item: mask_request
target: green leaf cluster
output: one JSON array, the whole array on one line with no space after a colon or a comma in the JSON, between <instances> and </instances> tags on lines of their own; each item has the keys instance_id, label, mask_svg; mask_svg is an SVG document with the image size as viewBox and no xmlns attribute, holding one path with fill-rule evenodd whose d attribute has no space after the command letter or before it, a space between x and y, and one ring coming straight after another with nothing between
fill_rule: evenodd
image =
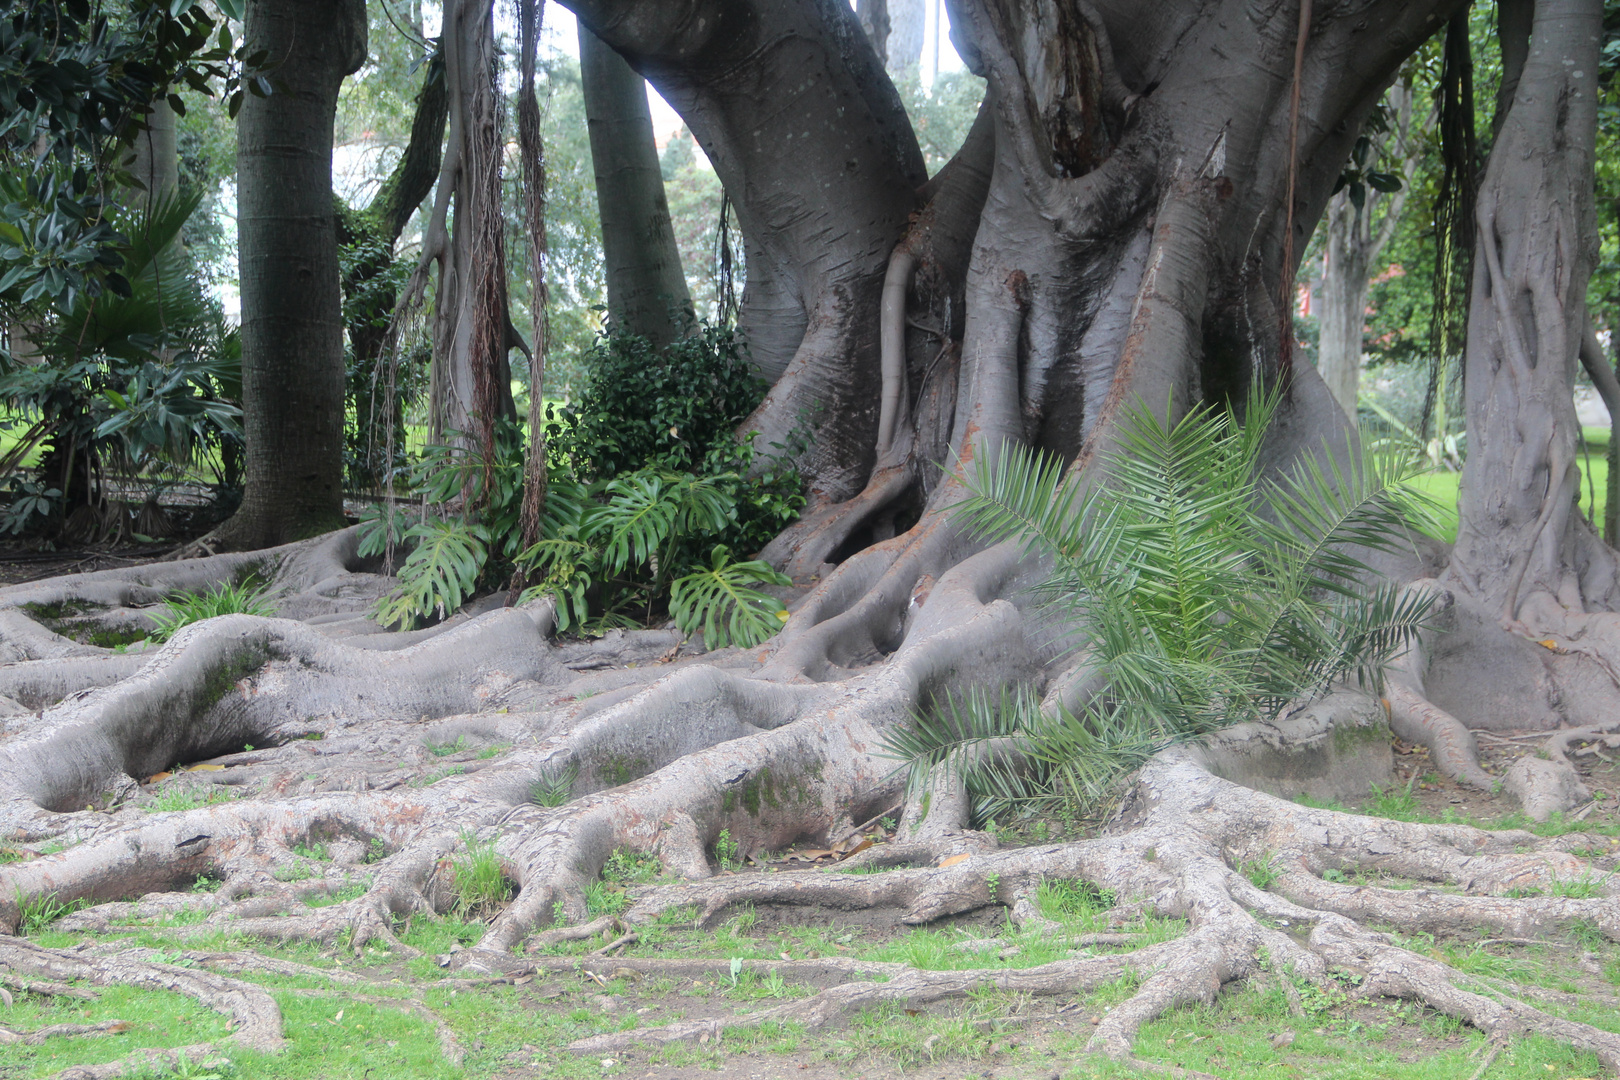
<instances>
[{"instance_id":1,"label":"green leaf cluster","mask_svg":"<svg viewBox=\"0 0 1620 1080\"><path fill-rule=\"evenodd\" d=\"M1382 580L1365 561L1367 551L1393 551L1434 517L1423 496L1400 483L1402 464L1369 455L1342 469L1325 453L1272 478L1261 467L1261 450L1277 398L1257 395L1248 399L1241 418L1224 409L1200 406L1168 431L1142 407L1123 417L1123 446L1105 471L1108 482L1088 487L1048 456L1012 447L982 463L956 513L963 525L985 541L1015 540L1052 567L1037 590L1052 613L1074 629L1076 647L1105 690L1077 715L1044 712L1027 692L947 703L940 716L919 720L894 740L889 750L909 762L914 784L944 761L963 771L986 814L1034 799L1065 799L1095 805L1128 770L1165 745L1230 725L1274 717L1286 704L1318 695L1340 680L1378 688L1384 668L1423 625L1431 603Z\"/></svg>"}]
</instances>

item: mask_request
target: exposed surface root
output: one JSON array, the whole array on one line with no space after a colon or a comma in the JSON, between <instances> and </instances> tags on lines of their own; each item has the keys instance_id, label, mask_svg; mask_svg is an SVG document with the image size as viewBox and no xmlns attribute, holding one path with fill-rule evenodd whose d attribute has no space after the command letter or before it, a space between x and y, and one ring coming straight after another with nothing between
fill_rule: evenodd
<instances>
[{"instance_id":1,"label":"exposed surface root","mask_svg":"<svg viewBox=\"0 0 1620 1080\"><path fill-rule=\"evenodd\" d=\"M43 949L24 939L0 936L0 966L14 976L44 976L51 980L81 980L101 986L120 984L184 994L227 1016L235 1027L229 1041L250 1049L275 1053L284 1046L280 1009L268 993L259 986L204 971L140 959L123 952L109 956L86 956L69 951ZM122 1076L140 1066L165 1070L176 1068L182 1057L196 1065L215 1053L213 1044L205 1043L162 1050L143 1049L116 1061L94 1066L78 1066L56 1075L66 1078Z\"/></svg>"},{"instance_id":2,"label":"exposed surface root","mask_svg":"<svg viewBox=\"0 0 1620 1080\"><path fill-rule=\"evenodd\" d=\"M715 1020L686 1021L664 1026L602 1035L574 1042L569 1049L579 1053L614 1051L641 1044L661 1044L720 1036L724 1027L752 1027L771 1022L794 1022L813 1030L844 1019L861 1010L886 1003L897 1003L912 1007L960 997L984 987L1034 994L1065 994L1087 989L1116 980L1128 972L1144 973L1165 959L1163 946L1154 946L1134 953L1063 961L1032 968L999 970L993 974L981 971L940 972L905 969L883 982L853 982L825 990L810 997L739 1017L728 1023Z\"/></svg>"},{"instance_id":3,"label":"exposed surface root","mask_svg":"<svg viewBox=\"0 0 1620 1080\"><path fill-rule=\"evenodd\" d=\"M545 642L550 610L490 610L400 644L369 639L365 620L336 610L315 624L237 615L186 629L129 675L46 709L0 719L0 814L18 839L66 846L0 868L0 926L15 930L39 904L94 904L57 919L59 929L111 933L163 921L173 936L233 934L416 954L400 940L411 919L471 908L468 874L495 875L482 941L436 958L470 986L575 970L601 985L626 976L726 977L728 960L618 957L657 916L691 904L703 925L739 903L892 910L916 925L1002 904L1019 927L1071 953L1041 967L939 972L854 960L745 961L739 971L809 984L815 995L725 1022L701 1020L583 1040L580 1052L716 1036L722 1027L790 1020L818 1028L885 1001L923 1007L986 987L1063 996L1132 975L1135 994L1099 1019L1089 1048L1128 1063L1141 1025L1240 980L1360 975L1362 993L1413 998L1494 1033L1545 1032L1615 1062L1616 1036L1543 1012L1567 1003L1468 977L1361 925L1374 920L1404 934L1481 926L1496 937L1528 940L1579 924L1620 941L1610 885L1574 854L1588 839L1381 820L1301 806L1221 777L1323 796L1389 774L1382 710L1360 694L1336 694L1278 725L1249 725L1158 756L1144 769L1102 837L1010 851L974 829L966 787L947 771L934 776L928 800L907 797L884 746L896 728L970 690L1026 685L1068 698L1092 693L1084 658L1060 656L1012 602L1032 569L1010 545L978 551L939 515L846 561L811 591L776 644L701 658L664 630L556 647ZM56 952L4 938L8 986L127 980L182 990L238 1017L237 1040L274 1045L281 1022L230 973L325 979L337 996L367 991L367 978L246 953L186 952L191 968L171 967L144 950ZM912 866L881 873L714 873L803 840L843 850L884 816L899 817L893 840L856 853L841 870ZM654 856L682 883L641 888L625 914L590 919L586 893L612 855L623 850ZM29 649L60 654L0 670L13 702L44 701L67 685L49 666L110 664L64 638L18 633ZM1073 933L1039 911L1038 892L1050 879L1082 879L1124 901L1095 932ZM1144 914L1188 920L1177 939L1127 932ZM537 956L552 943L601 941L586 957ZM449 1036L423 1003L376 993L376 1004L418 1012ZM1566 732L1558 753L1607 731ZM118 605L149 597L125 580ZM1021 946L984 944L1005 961Z\"/></svg>"},{"instance_id":4,"label":"exposed surface root","mask_svg":"<svg viewBox=\"0 0 1620 1080\"><path fill-rule=\"evenodd\" d=\"M574 1049L593 1053L644 1041L660 1042L717 1036L722 1028L790 1019L814 1027L867 1004L893 1000L912 1006L986 986L1059 994L1076 992L1130 970L1142 976L1136 994L1101 1018L1089 1049L1128 1062L1140 1026L1183 1004L1211 1001L1223 985L1274 969L1319 982L1331 971L1361 977L1361 995L1412 998L1496 1035L1540 1032L1595 1052L1612 1067L1620 1036L1553 1016L1525 1002L1517 987L1481 993L1479 981L1352 921L1374 919L1411 933L1479 925L1506 934L1533 935L1581 924L1620 941L1620 924L1609 896L1502 895L1591 878L1588 865L1531 834L1388 821L1299 806L1216 778L1180 750L1165 752L1146 767L1107 836L1077 843L983 853L946 866L871 874L778 873L727 877L643 889L625 919L636 924L689 904L705 924L735 904L807 905L834 910L897 908L905 922L920 923L994 904L1024 902L1045 879L1081 879L1119 895L1144 897L1147 911L1189 920L1186 936L1126 952L1084 957L1020 971L915 972L829 988L811 998L728 1021L691 1022L582 1040ZM1345 873L1384 875L1437 887L1396 889L1343 883ZM1078 939L1085 948L1126 948L1144 940L1135 935L1101 934ZM1269 866L1275 892L1259 889L1234 866Z\"/></svg>"}]
</instances>

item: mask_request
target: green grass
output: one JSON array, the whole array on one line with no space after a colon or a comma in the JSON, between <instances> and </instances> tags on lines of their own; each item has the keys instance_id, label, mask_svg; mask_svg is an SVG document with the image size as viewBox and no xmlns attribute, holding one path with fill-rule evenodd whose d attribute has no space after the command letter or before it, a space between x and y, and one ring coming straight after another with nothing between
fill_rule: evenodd
<instances>
[{"instance_id":1,"label":"green grass","mask_svg":"<svg viewBox=\"0 0 1620 1080\"><path fill-rule=\"evenodd\" d=\"M1577 450L1576 462L1581 474L1578 496L1579 509L1601 528L1606 504L1606 489L1608 472L1607 457L1610 429L1599 427L1583 427L1583 444ZM1440 504L1441 534L1438 538L1450 543L1455 541L1457 528L1457 506L1461 473L1448 471L1437 471L1421 474L1408 480L1409 485L1431 496Z\"/></svg>"},{"instance_id":2,"label":"green grass","mask_svg":"<svg viewBox=\"0 0 1620 1080\"><path fill-rule=\"evenodd\" d=\"M94 1003L20 995L4 1023L14 1029L118 1019L132 1024L127 1034L99 1039L57 1039L38 1047L7 1047L0 1076L21 1080L119 1058L135 1048L215 1041L233 1064L222 1073L233 1080L464 1080L505 1074L554 1080L640 1075L650 1069L688 1069L695 1076L728 1066L764 1076L795 1076L801 1063L853 1074L900 1071L920 1077L1059 1074L1066 1080L1122 1080L1147 1074L1084 1055L1094 1019L1127 999L1141 984L1133 976L1078 994L1038 999L984 987L955 1002L918 1010L896 1005L872 1009L813 1033L794 1023L728 1031L717 1041L611 1055L612 1065L563 1050L574 1039L691 1015L743 1013L806 995L814 988L753 970L696 979L608 978L605 985L576 973L542 977L527 987L454 988L435 984L447 974L432 957L475 942L487 928L478 918L416 916L400 932L405 944L425 955L403 962L374 947L359 959L312 944L274 945L192 928L143 927L123 938L123 945L152 948L174 963L186 952L251 949L320 969L338 965L377 980L365 993L382 999L414 993L452 1028L468 1055L459 1069L444 1061L433 1025L410 1011L350 1000L344 989L314 975L237 974L268 989L282 1010L288 1047L278 1056L231 1048L226 1018L178 994L118 987L103 988ZM1231 1080L1452 1080L1474 1074L1486 1045L1484 1035L1404 1001L1356 1002L1354 977L1316 986L1277 970L1224 987L1214 1003L1177 1009L1142 1029L1135 1053L1147 1062L1206 1072ZM1009 927L931 928L884 934L857 925L767 925L759 913L744 907L714 931L693 930L690 910L649 925L627 955L756 959L825 956L908 961L936 970L1028 967L1067 955L1040 935L1019 935ZM1480 978L1511 979L1565 989L1569 948L1487 946L1418 934L1397 938L1400 944ZM1544 1038L1516 1039L1489 1071L1487 1080L1568 1079L1600 1075L1595 1059ZM1075 882L1048 881L1038 894L1042 910L1075 931L1096 929L1115 898ZM657 877L645 858L621 851L610 863L613 884ZM1611 1030L1620 1025L1612 1009L1580 1003L1553 1011ZM1593 929L1575 927L1565 937L1595 951L1620 975L1615 948ZM1145 920L1122 928L1142 932L1143 944L1186 932L1182 922ZM95 935L45 930L33 936L42 945L67 948ZM584 955L600 941L558 946L596 969ZM953 947L968 939L988 939L982 952ZM475 844L487 876L494 851ZM1003 960L996 953L1010 945L1021 951Z\"/></svg>"},{"instance_id":3,"label":"green grass","mask_svg":"<svg viewBox=\"0 0 1620 1080\"><path fill-rule=\"evenodd\" d=\"M275 604L269 600L267 587L251 580L239 584L222 583L203 593L174 595L164 601L163 610L152 613L151 617L157 626L150 636L152 640L162 642L169 640L179 629L190 624L226 614L242 614L270 616L275 614Z\"/></svg>"},{"instance_id":4,"label":"green grass","mask_svg":"<svg viewBox=\"0 0 1620 1080\"><path fill-rule=\"evenodd\" d=\"M499 910L513 894L493 840L481 843L469 835L465 839L464 852L453 859L456 910L463 915L478 918L490 916Z\"/></svg>"},{"instance_id":5,"label":"green grass","mask_svg":"<svg viewBox=\"0 0 1620 1080\"><path fill-rule=\"evenodd\" d=\"M210 805L231 801L236 796L230 789L216 785L204 789L194 786L181 785L166 788L158 793L146 808L153 812L167 812L191 810Z\"/></svg>"}]
</instances>

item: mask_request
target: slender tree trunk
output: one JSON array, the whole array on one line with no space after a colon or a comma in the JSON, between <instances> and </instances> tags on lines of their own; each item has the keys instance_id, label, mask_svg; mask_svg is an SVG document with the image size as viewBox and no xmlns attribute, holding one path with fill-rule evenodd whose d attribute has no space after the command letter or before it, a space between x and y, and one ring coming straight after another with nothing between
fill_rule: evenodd
<instances>
[{"instance_id":1,"label":"slender tree trunk","mask_svg":"<svg viewBox=\"0 0 1620 1080\"><path fill-rule=\"evenodd\" d=\"M1357 411L1357 397L1362 360L1366 302L1370 284L1368 274L1397 227L1422 155L1414 136L1413 95L1410 85L1398 80L1386 96L1392 128L1378 137L1364 163L1364 170L1398 168L1402 187L1388 194L1363 183L1364 204L1357 209L1347 187L1333 196L1326 217L1327 247L1321 301L1320 332L1317 367L1330 391L1354 424ZM1432 127L1433 112L1424 128Z\"/></svg>"},{"instance_id":2,"label":"slender tree trunk","mask_svg":"<svg viewBox=\"0 0 1620 1080\"><path fill-rule=\"evenodd\" d=\"M358 69L366 54L366 12L361 0L250 0L246 15L247 47L278 58L277 91L267 98L246 97L238 122L238 181L246 490L243 506L221 532L229 544L261 548L342 526L342 452L344 429L344 368L341 307L331 170L335 108L341 79Z\"/></svg>"},{"instance_id":3,"label":"slender tree trunk","mask_svg":"<svg viewBox=\"0 0 1620 1080\"><path fill-rule=\"evenodd\" d=\"M441 170L438 199L424 254L424 265L437 260L439 271L434 320L434 359L431 386L432 433L435 439L453 438L460 443L490 449L496 418L516 419L506 353L513 340L506 311L504 236L501 197L502 142L500 136L501 111L496 92L496 64L492 0L457 0L446 5L443 37L450 97L449 149ZM450 200L455 204L453 229L447 219Z\"/></svg>"},{"instance_id":4,"label":"slender tree trunk","mask_svg":"<svg viewBox=\"0 0 1620 1080\"><path fill-rule=\"evenodd\" d=\"M1355 417L1362 352L1366 301L1368 291L1369 245L1363 242L1364 229L1361 213L1341 191L1333 200L1328 210L1326 258L1320 301L1318 369L1333 396L1350 417Z\"/></svg>"},{"instance_id":5,"label":"slender tree trunk","mask_svg":"<svg viewBox=\"0 0 1620 1080\"><path fill-rule=\"evenodd\" d=\"M530 309L534 340L529 354L530 368L528 423L530 442L525 468L520 520L523 545L532 545L540 539L548 482L543 398L549 335L548 287L546 281L547 236L545 222L546 192L545 159L535 81L538 41L543 23L544 0L519 0L521 84L517 109L519 154L522 167L523 197L523 220L527 231L531 296Z\"/></svg>"},{"instance_id":6,"label":"slender tree trunk","mask_svg":"<svg viewBox=\"0 0 1620 1080\"><path fill-rule=\"evenodd\" d=\"M154 103L146 119L147 129L136 135L125 165L131 176L143 186L145 193L141 201L148 202L168 196L176 190L179 184L176 115L165 98Z\"/></svg>"},{"instance_id":7,"label":"slender tree trunk","mask_svg":"<svg viewBox=\"0 0 1620 1080\"><path fill-rule=\"evenodd\" d=\"M886 63L888 54L888 43L891 30L891 22L887 0L857 0L855 7L856 14L862 30L870 42L876 55Z\"/></svg>"},{"instance_id":8,"label":"slender tree trunk","mask_svg":"<svg viewBox=\"0 0 1620 1080\"><path fill-rule=\"evenodd\" d=\"M669 344L683 333L683 313L691 312L692 303L683 272L661 174L644 81L623 58L581 23L579 33L582 80L601 221L610 318L621 328L650 340L657 348Z\"/></svg>"},{"instance_id":9,"label":"slender tree trunk","mask_svg":"<svg viewBox=\"0 0 1620 1080\"><path fill-rule=\"evenodd\" d=\"M355 461L353 482L360 487L377 487L393 464L388 460L389 430L395 432L395 446L402 446L404 414L395 371L387 370L384 362L389 336L387 323L398 302L394 291L377 281L394 263L396 242L417 209L430 193L441 168L448 104L442 52L428 62L407 147L398 164L364 210L351 210L338 199L336 204L340 245L357 248L342 286L350 308L347 331L353 362L353 380L348 389L356 421L350 448Z\"/></svg>"}]
</instances>

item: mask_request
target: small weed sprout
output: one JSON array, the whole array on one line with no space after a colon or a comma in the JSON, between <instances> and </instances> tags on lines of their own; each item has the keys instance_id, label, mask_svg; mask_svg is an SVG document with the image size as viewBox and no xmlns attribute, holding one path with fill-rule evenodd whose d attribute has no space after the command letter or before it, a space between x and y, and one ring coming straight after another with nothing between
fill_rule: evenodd
<instances>
[{"instance_id":1,"label":"small weed sprout","mask_svg":"<svg viewBox=\"0 0 1620 1080\"><path fill-rule=\"evenodd\" d=\"M739 844L732 838L728 829L721 829L715 844L715 852L717 860L722 870L729 871L735 869L739 864Z\"/></svg>"},{"instance_id":2,"label":"small weed sprout","mask_svg":"<svg viewBox=\"0 0 1620 1080\"><path fill-rule=\"evenodd\" d=\"M193 810L205 806L231 801L234 796L228 789L216 786L203 790L193 786L183 785L169 788L157 794L149 808L152 812L173 812Z\"/></svg>"},{"instance_id":3,"label":"small weed sprout","mask_svg":"<svg viewBox=\"0 0 1620 1080\"><path fill-rule=\"evenodd\" d=\"M1282 874L1275 864L1275 856L1260 860L1245 860L1239 865L1239 870L1257 889L1268 890Z\"/></svg>"},{"instance_id":4,"label":"small weed sprout","mask_svg":"<svg viewBox=\"0 0 1620 1080\"><path fill-rule=\"evenodd\" d=\"M572 788L579 775L579 766L573 762L564 768L542 777L533 783L530 790L530 801L537 805L551 807L558 807L567 804L573 797Z\"/></svg>"},{"instance_id":5,"label":"small weed sprout","mask_svg":"<svg viewBox=\"0 0 1620 1080\"><path fill-rule=\"evenodd\" d=\"M42 929L61 917L86 905L86 900L61 901L55 892L43 893L25 897L19 887L16 891L16 900L19 913L17 924L18 931L22 936Z\"/></svg>"},{"instance_id":6,"label":"small weed sprout","mask_svg":"<svg viewBox=\"0 0 1620 1080\"><path fill-rule=\"evenodd\" d=\"M466 737L463 733L452 742L439 744L424 744L426 749L435 756L444 757L464 751L468 748Z\"/></svg>"}]
</instances>

